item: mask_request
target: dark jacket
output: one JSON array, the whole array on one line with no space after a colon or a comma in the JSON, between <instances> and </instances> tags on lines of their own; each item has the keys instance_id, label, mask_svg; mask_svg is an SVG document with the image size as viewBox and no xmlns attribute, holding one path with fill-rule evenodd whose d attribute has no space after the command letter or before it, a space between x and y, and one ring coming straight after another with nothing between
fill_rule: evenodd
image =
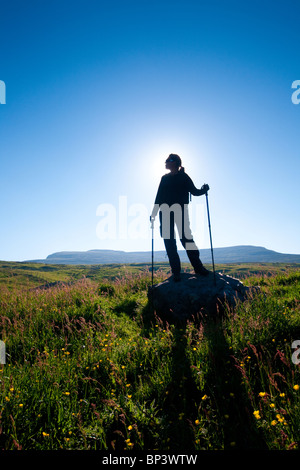
<instances>
[{"instance_id":1,"label":"dark jacket","mask_svg":"<svg viewBox=\"0 0 300 470\"><path fill-rule=\"evenodd\" d=\"M189 203L189 194L197 196L204 194L203 189L197 189L194 184L190 177L183 171L179 171L178 173L174 174L169 173L164 175L161 179L155 200L155 204L161 205L165 203L171 206L176 203L183 205Z\"/></svg>"}]
</instances>

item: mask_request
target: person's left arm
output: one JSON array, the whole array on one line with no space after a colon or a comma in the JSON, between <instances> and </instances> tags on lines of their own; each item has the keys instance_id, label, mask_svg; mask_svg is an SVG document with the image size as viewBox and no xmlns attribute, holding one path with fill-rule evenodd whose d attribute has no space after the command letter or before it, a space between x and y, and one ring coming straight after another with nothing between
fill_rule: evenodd
<instances>
[{"instance_id":1,"label":"person's left arm","mask_svg":"<svg viewBox=\"0 0 300 470\"><path fill-rule=\"evenodd\" d=\"M204 194L206 194L209 189L209 185L208 184L204 184L200 189L196 188L191 178L187 175L186 174L187 180L187 184L188 190L192 195L196 196L200 196Z\"/></svg>"}]
</instances>

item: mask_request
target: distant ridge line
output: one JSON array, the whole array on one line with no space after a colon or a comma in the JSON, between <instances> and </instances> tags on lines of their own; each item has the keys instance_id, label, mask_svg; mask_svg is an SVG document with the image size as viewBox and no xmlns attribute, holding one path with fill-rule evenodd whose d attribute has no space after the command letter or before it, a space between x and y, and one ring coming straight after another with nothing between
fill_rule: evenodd
<instances>
[{"instance_id":1,"label":"distant ridge line","mask_svg":"<svg viewBox=\"0 0 300 470\"><path fill-rule=\"evenodd\" d=\"M49 254L46 259L28 260L26 262L32 262L50 264L72 264L76 265L95 264L114 264L151 263L151 251L144 251L128 252L117 250L99 249L84 251L65 251ZM288 263L300 263L300 254L287 254L281 253L258 246L246 245L241 245L229 247L214 248L214 261L219 264L253 262ZM165 250L154 252L154 262L168 262ZM211 263L211 249L202 249L200 252L201 260L205 263ZM179 250L179 254L182 262L189 262L185 250Z\"/></svg>"}]
</instances>

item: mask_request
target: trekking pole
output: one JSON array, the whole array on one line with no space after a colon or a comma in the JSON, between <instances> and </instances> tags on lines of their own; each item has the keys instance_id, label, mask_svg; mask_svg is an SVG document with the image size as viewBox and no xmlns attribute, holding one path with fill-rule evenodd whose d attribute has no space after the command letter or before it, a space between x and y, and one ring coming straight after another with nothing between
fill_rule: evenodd
<instances>
[{"instance_id":1,"label":"trekking pole","mask_svg":"<svg viewBox=\"0 0 300 470\"><path fill-rule=\"evenodd\" d=\"M214 283L216 286L216 277L215 273L214 258L213 252L212 239L211 231L210 218L209 211L208 198L208 194L206 191L205 195L206 194L207 214L208 218L209 231L210 237L211 250L212 260L213 269L214 279Z\"/></svg>"},{"instance_id":2,"label":"trekking pole","mask_svg":"<svg viewBox=\"0 0 300 470\"><path fill-rule=\"evenodd\" d=\"M153 284L154 268L154 220L151 216L151 222L152 238L152 270L151 268L152 274L152 290L153 288Z\"/></svg>"},{"instance_id":3,"label":"trekking pole","mask_svg":"<svg viewBox=\"0 0 300 470\"><path fill-rule=\"evenodd\" d=\"M151 216L150 219L151 223L152 239L152 247L151 252L152 250L151 259L151 273L152 277L151 284L151 289L150 302L152 313L154 313L154 307L153 294L154 276L154 220Z\"/></svg>"}]
</instances>

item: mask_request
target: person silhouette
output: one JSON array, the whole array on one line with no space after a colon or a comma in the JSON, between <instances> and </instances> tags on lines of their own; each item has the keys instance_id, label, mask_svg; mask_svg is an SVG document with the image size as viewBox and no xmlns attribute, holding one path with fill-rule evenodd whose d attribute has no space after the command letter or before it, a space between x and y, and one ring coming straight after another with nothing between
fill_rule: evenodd
<instances>
[{"instance_id":1,"label":"person silhouette","mask_svg":"<svg viewBox=\"0 0 300 470\"><path fill-rule=\"evenodd\" d=\"M194 241L190 226L188 207L190 195L199 196L204 195L209 190L209 186L205 184L199 189L196 188L191 178L186 174L180 157L176 154L170 154L165 162L165 166L170 172L162 176L157 192L153 209L149 220L153 224L157 214L159 211L160 229L160 234L163 239L174 281L180 281L181 264L177 249L175 230L176 225L180 240L184 248L196 274L199 275L208 276L209 272L203 265L200 256L199 250Z\"/></svg>"}]
</instances>

